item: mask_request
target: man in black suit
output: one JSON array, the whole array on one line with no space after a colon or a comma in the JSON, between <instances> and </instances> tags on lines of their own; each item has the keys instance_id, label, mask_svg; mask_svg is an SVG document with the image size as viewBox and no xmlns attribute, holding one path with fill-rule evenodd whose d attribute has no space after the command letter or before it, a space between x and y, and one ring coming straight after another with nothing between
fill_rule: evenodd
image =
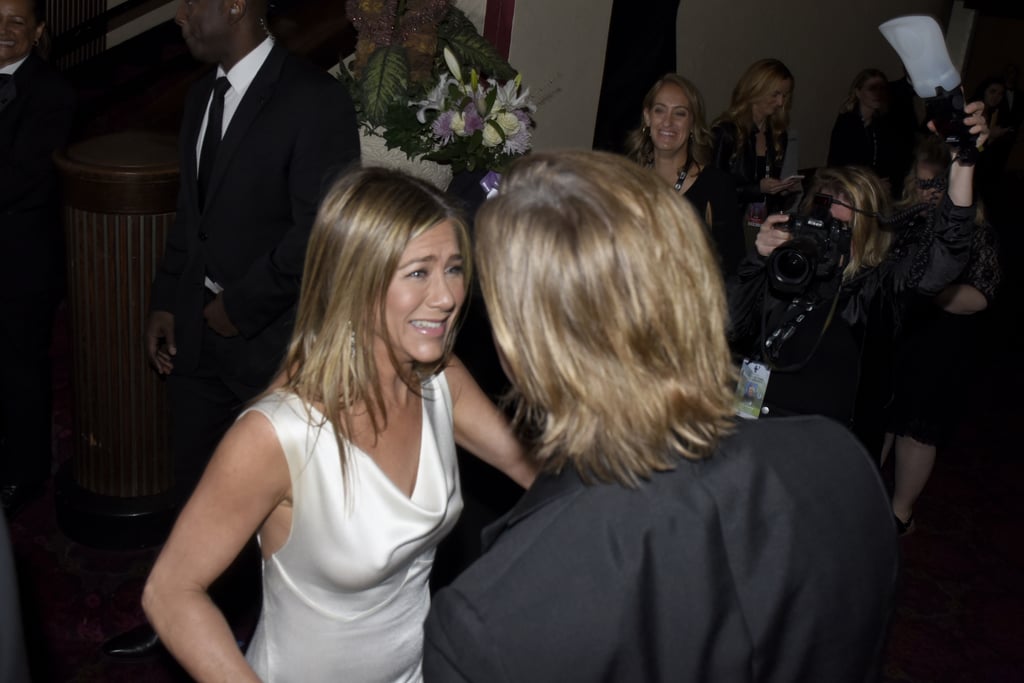
<instances>
[{"instance_id":1,"label":"man in black suit","mask_svg":"<svg viewBox=\"0 0 1024 683\"><path fill-rule=\"evenodd\" d=\"M177 489L183 499L190 494L220 438L247 402L268 386L283 358L293 323L307 241L321 195L333 176L358 160L359 147L356 118L350 98L340 82L275 45L266 30L266 0L183 0L175 18L193 55L218 67L194 86L187 96L180 138L181 183L176 216L154 284L146 334L147 354L158 372L167 375L171 436ZM133 656L146 652L157 642L149 627L106 643L107 654Z\"/></svg>"},{"instance_id":2,"label":"man in black suit","mask_svg":"<svg viewBox=\"0 0 1024 683\"><path fill-rule=\"evenodd\" d=\"M861 683L878 678L899 567L897 540L886 493L871 458L843 426L820 416L747 421L734 417L736 380L725 336L725 291L701 219L651 172L617 155L579 151L532 155L515 163L503 179L500 194L480 208L475 225L481 284L504 367L516 391L517 410L543 472L513 510L484 532L484 556L434 596L425 628L423 680L492 683L538 681L679 683L721 681Z\"/></svg>"},{"instance_id":3,"label":"man in black suit","mask_svg":"<svg viewBox=\"0 0 1024 683\"><path fill-rule=\"evenodd\" d=\"M191 491L217 442L243 405L266 387L279 367L291 329L309 232L322 191L332 175L359 158L357 128L353 107L343 86L329 75L293 57L267 37L264 18L265 0L196 0L182 3L176 17L189 48L198 59L219 64L217 70L198 82L188 95L180 138L182 178L176 217L154 285L146 338L149 357L160 373L168 374L172 443L179 489L185 496ZM228 88L223 99L222 138L210 167L204 198L199 184L201 148L206 143L207 119L215 80L226 75Z\"/></svg>"},{"instance_id":4,"label":"man in black suit","mask_svg":"<svg viewBox=\"0 0 1024 683\"><path fill-rule=\"evenodd\" d=\"M55 150L65 147L72 127L75 97L72 89L62 76L33 50L45 31L42 0L0 0L3 28L0 32L0 252L5 260L0 272L0 366L0 505L12 517L23 504L40 491L51 470L51 434L52 414L50 348L55 310L64 293L65 273L57 171L51 158Z\"/></svg>"}]
</instances>

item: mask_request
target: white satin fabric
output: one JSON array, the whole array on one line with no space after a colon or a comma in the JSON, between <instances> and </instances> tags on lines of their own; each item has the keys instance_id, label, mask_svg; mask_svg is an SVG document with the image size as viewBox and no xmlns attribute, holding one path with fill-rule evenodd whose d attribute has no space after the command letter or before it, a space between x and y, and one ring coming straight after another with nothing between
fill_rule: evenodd
<instances>
[{"instance_id":1,"label":"white satin fabric","mask_svg":"<svg viewBox=\"0 0 1024 683\"><path fill-rule=\"evenodd\" d=\"M318 426L323 417L313 408L311 426L306 404L293 394L278 392L259 400L251 409L266 415L275 428L288 462L292 486L293 506L291 534L283 547L263 563L263 605L256 632L245 656L258 675L266 683L334 681L420 681L424 621L430 604L428 580L437 543L450 531L462 509L449 387L442 373L423 384L423 422L418 473L411 499L398 489L367 454L349 444L348 488L343 481L336 439L330 423Z\"/></svg>"}]
</instances>

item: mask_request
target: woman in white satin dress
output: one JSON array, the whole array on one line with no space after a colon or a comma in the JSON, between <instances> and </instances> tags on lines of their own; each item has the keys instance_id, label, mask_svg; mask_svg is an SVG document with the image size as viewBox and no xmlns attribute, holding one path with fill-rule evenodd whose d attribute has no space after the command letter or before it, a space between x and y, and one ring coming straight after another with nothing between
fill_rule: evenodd
<instances>
[{"instance_id":1,"label":"woman in white satin dress","mask_svg":"<svg viewBox=\"0 0 1024 683\"><path fill-rule=\"evenodd\" d=\"M339 179L323 201L309 241L295 329L281 375L273 387L244 412L223 439L192 498L184 508L146 584L142 601L148 617L172 655L199 681L418 681L421 677L422 625L430 603L428 581L436 545L454 525L462 506L455 447L457 443L527 487L535 474L504 418L450 352L470 272L470 247L466 226L446 197L428 184L388 169L361 169ZM255 636L243 656L226 621L206 592L255 532L263 554L263 605Z\"/></svg>"}]
</instances>

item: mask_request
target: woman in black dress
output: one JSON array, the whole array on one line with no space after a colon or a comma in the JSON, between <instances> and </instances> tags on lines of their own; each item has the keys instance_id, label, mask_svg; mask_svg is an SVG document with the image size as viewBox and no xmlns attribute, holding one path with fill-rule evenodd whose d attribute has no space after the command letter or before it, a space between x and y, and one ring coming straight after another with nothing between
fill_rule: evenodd
<instances>
[{"instance_id":1,"label":"woman in black dress","mask_svg":"<svg viewBox=\"0 0 1024 683\"><path fill-rule=\"evenodd\" d=\"M729 107L713 124L713 165L733 176L742 218L738 229L744 234L747 248L752 247L759 227L765 216L785 208L802 186L800 177L780 178L788 141L787 132L794 85L793 75L785 65L777 59L762 59L751 65L741 77L734 89Z\"/></svg>"},{"instance_id":2,"label":"woman in black dress","mask_svg":"<svg viewBox=\"0 0 1024 683\"><path fill-rule=\"evenodd\" d=\"M858 73L851 85L849 93L842 106L831 133L827 162L829 166L841 166L854 165L870 168L878 175L894 197L898 196L910 159L901 159L901 149L887 115L888 97L888 79L882 71L869 67Z\"/></svg>"},{"instance_id":3,"label":"woman in black dress","mask_svg":"<svg viewBox=\"0 0 1024 683\"><path fill-rule=\"evenodd\" d=\"M745 252L740 233L736 229L738 212L734 182L729 175L710 165L711 137L705 119L703 98L693 83L678 74L669 73L658 80L644 97L641 126L631 132L627 140L627 155L640 165L651 168L680 194L686 197L705 221L717 250L724 275L732 274Z\"/></svg>"},{"instance_id":4,"label":"woman in black dress","mask_svg":"<svg viewBox=\"0 0 1024 683\"><path fill-rule=\"evenodd\" d=\"M893 399L888 409L888 428L881 456L883 465L891 450L895 455L894 486L892 504L895 525L902 536L914 530L914 505L930 477L935 461L937 448L947 443L956 424L956 417L977 350L975 346L978 322L976 314L986 309L995 295L1000 279L995 230L985 221L979 204L971 239L968 265L956 280L934 297L917 296L909 308L894 355L894 386ZM943 193L947 181L949 152L940 141L931 138L920 146L904 189L904 206L923 206L906 230L925 227Z\"/></svg>"}]
</instances>

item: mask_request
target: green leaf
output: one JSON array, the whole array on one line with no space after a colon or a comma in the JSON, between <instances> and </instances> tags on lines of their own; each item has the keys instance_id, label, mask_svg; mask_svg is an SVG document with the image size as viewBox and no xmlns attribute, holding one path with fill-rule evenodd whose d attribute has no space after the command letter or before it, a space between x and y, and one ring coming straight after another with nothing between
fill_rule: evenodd
<instances>
[{"instance_id":1,"label":"green leaf","mask_svg":"<svg viewBox=\"0 0 1024 683\"><path fill-rule=\"evenodd\" d=\"M490 114L493 110L494 106L497 96L497 88L493 88L486 94L485 104L486 112L484 112L484 115Z\"/></svg>"},{"instance_id":2,"label":"green leaf","mask_svg":"<svg viewBox=\"0 0 1024 683\"><path fill-rule=\"evenodd\" d=\"M409 71L404 46L393 45L380 48L371 55L362 74L360 93L360 102L362 111L366 119L373 125L381 125L385 122L388 110L393 104L407 105Z\"/></svg>"},{"instance_id":3,"label":"green leaf","mask_svg":"<svg viewBox=\"0 0 1024 683\"><path fill-rule=\"evenodd\" d=\"M473 24L461 10L452 5L439 27L438 37L451 48L464 68L474 68L492 78L502 81L515 78L516 72L488 41L480 35Z\"/></svg>"}]
</instances>

